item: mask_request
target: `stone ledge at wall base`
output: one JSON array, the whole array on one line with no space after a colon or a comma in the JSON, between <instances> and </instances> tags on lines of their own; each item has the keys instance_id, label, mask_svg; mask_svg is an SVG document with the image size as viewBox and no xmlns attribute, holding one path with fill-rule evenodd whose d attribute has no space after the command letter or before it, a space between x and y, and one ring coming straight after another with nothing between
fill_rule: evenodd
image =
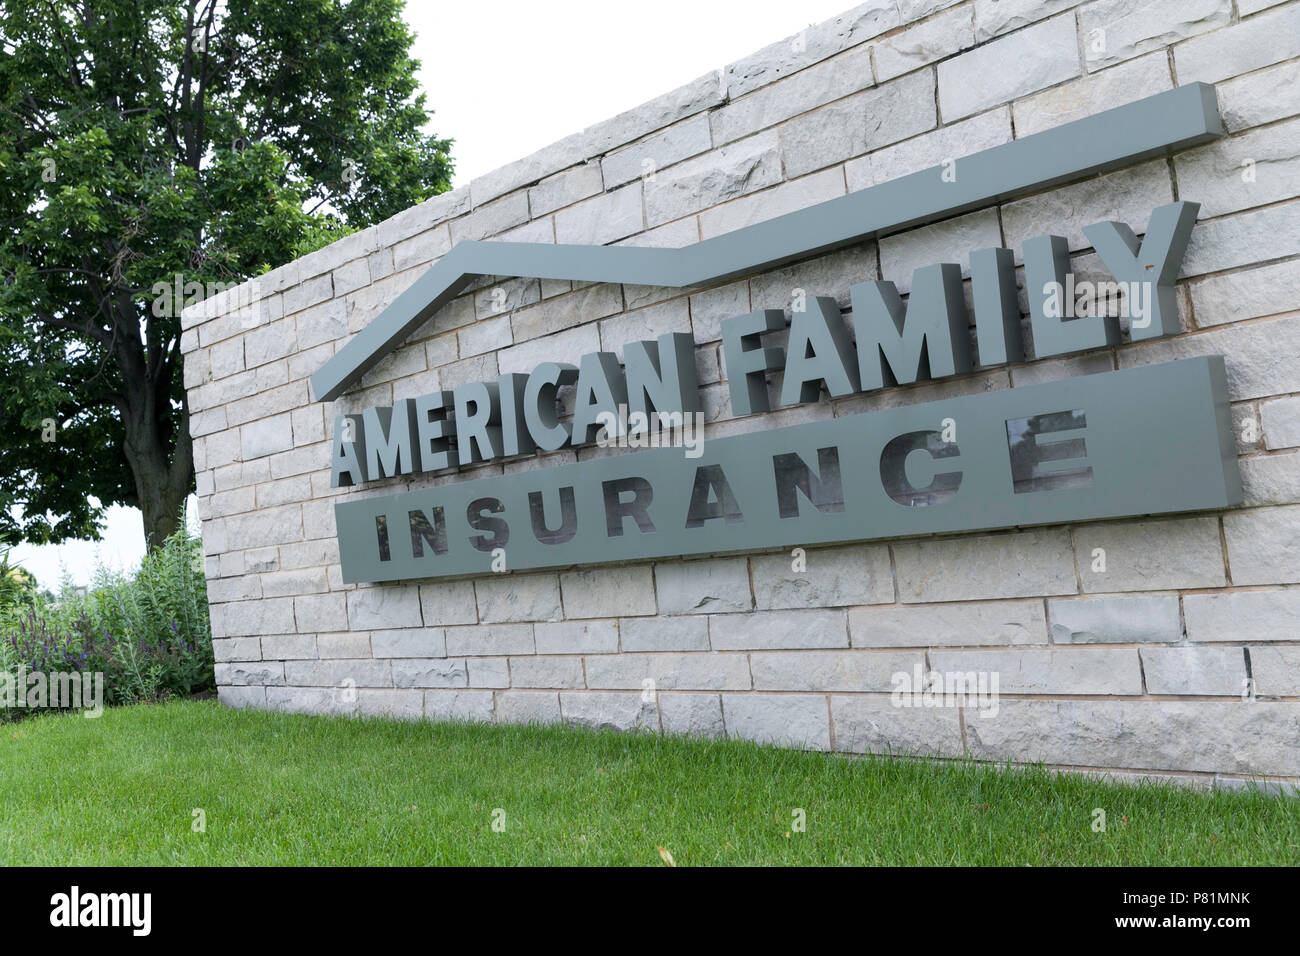
<instances>
[{"instance_id":1,"label":"stone ledge at wall base","mask_svg":"<svg viewBox=\"0 0 1300 956\"><path fill-rule=\"evenodd\" d=\"M220 693L226 706L433 720L532 722L770 741L829 753L931 754L1208 785L1294 790L1300 769L1300 430L1296 282L1300 280L1300 117L1299 0L1264 5L1207 0L1206 15L1190 19L1167 4L1111 24L1098 0L1064 9L972 1L905 7L873 1L712 76L184 311L182 339ZM605 350L625 363L628 343L689 335L709 440L941 402L951 406L1043 383L1222 355L1227 419L1244 489L1242 504L1173 516L1106 520L779 550L364 586L344 582L334 505L523 476L637 452L587 447L487 463L444 475L403 475L352 488L330 487L335 418ZM1225 133L1198 146L757 273L684 289L556 278L475 280L335 402L316 403L308 381L462 240L679 248L954 160L1011 142L1194 82L1213 83ZM853 284L890 280L910 302L914 269L952 262L963 304L978 314L976 249L1010 249L1016 309L1005 309L1009 342L1023 338L1027 357L940 379L746 415L733 402L723 324L758 309L779 313L783 327L806 297L825 297L854 335ZM1041 357L1023 263L1026 239L1058 231L1054 252L1082 282L1109 278L1088 225L1116 221L1141 233L1156 208L1200 203L1173 292L1169 335L1142 342L1122 317L1122 335L1074 356ZM1001 679L997 696L960 706L895 706L891 692L920 669ZM775 406L785 380L770 370L767 395ZM789 349L784 327L762 344Z\"/></svg>"}]
</instances>

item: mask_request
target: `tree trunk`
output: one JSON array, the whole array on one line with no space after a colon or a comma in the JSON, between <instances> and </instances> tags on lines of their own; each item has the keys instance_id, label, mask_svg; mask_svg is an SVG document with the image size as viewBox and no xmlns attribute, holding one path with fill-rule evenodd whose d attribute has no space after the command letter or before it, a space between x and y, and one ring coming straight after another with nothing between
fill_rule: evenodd
<instances>
[{"instance_id":1,"label":"tree trunk","mask_svg":"<svg viewBox=\"0 0 1300 956\"><path fill-rule=\"evenodd\" d=\"M153 415L150 401L142 408L130 402L122 417L125 432L124 451L135 482L138 505L142 513L143 527L147 549L151 553L181 527L183 507L193 483L192 443L189 432L188 409L183 406L178 425L174 452L169 447L171 440L170 429Z\"/></svg>"}]
</instances>

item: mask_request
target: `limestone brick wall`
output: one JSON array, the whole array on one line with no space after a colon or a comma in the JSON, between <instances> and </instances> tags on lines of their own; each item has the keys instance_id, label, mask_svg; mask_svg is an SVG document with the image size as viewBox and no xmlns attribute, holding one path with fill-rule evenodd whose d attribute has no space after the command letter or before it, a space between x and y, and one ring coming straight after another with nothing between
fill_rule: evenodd
<instances>
[{"instance_id":1,"label":"limestone brick wall","mask_svg":"<svg viewBox=\"0 0 1300 956\"><path fill-rule=\"evenodd\" d=\"M1288 787L1300 778L1300 0L871 0L859 7L186 311L183 345L221 700L231 706L436 719L535 721L744 738L837 751L961 755L1232 784L1265 775ZM692 333L711 437L1210 353L1225 354L1246 499L1243 507L1219 513L809 549L801 572L786 551L385 585L343 584L332 509L339 496L383 494L607 454L591 448L340 490L329 487L333 416L596 351L674 331ZM884 277L906 292L913 268L1004 245L1049 232L1068 236L1078 276L1107 277L1081 227L1114 218L1142 231L1153 208L1181 198L1202 204L1178 285L1184 333L1172 338L1018 365L743 418L732 416L719 351L719 322L752 309L787 307L799 290L848 302L849 284ZM1215 83L1228 136L1212 144L765 273L706 287L678 289L505 278L478 281L336 402L316 402L308 377L458 240L481 239L673 247L685 245L1192 81ZM960 708L898 708L890 698L891 675L920 668L1000 674L997 715Z\"/></svg>"}]
</instances>

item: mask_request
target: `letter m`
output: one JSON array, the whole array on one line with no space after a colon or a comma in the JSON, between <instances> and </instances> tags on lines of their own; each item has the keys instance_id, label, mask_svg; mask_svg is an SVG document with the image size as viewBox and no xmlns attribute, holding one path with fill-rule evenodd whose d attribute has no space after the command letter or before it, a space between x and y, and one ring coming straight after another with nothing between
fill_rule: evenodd
<instances>
[{"instance_id":1,"label":"letter m","mask_svg":"<svg viewBox=\"0 0 1300 956\"><path fill-rule=\"evenodd\" d=\"M868 390L971 371L972 367L968 327L959 266L950 262L923 267L914 272L911 293L905 306L892 281L873 281L853 285L850 289L862 390Z\"/></svg>"}]
</instances>

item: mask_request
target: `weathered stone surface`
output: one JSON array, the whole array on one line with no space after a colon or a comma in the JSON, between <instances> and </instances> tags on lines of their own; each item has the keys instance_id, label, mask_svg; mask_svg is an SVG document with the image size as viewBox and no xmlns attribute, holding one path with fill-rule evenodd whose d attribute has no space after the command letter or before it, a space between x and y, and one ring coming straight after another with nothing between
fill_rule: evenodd
<instances>
[{"instance_id":1,"label":"weathered stone surface","mask_svg":"<svg viewBox=\"0 0 1300 956\"><path fill-rule=\"evenodd\" d=\"M1002 246L1002 234L996 209L987 209L884 238L880 242L881 271L885 278L893 282L901 293L909 293L914 270L942 262L956 262L961 266L963 277L969 279L969 257L973 250Z\"/></svg>"},{"instance_id":2,"label":"weathered stone surface","mask_svg":"<svg viewBox=\"0 0 1300 956\"><path fill-rule=\"evenodd\" d=\"M894 674L912 673L913 668L924 665L924 656L919 652L885 652L870 650L810 650L758 652L751 655L750 666L755 690L810 691L845 691L882 692L892 690Z\"/></svg>"},{"instance_id":3,"label":"weathered stone surface","mask_svg":"<svg viewBox=\"0 0 1300 956\"><path fill-rule=\"evenodd\" d=\"M868 156L850 161L845 168L847 183L850 192L859 190L931 167L940 167L952 160L954 170L961 157L1011 141L1012 135L1010 108L1003 106L957 122L948 124L928 133L871 152Z\"/></svg>"},{"instance_id":4,"label":"weathered stone surface","mask_svg":"<svg viewBox=\"0 0 1300 956\"><path fill-rule=\"evenodd\" d=\"M563 719L566 724L594 729L624 731L657 731L659 727L659 714L653 698L646 700L645 695L634 693L597 692L593 693L560 693L560 706Z\"/></svg>"},{"instance_id":5,"label":"weathered stone surface","mask_svg":"<svg viewBox=\"0 0 1300 956\"><path fill-rule=\"evenodd\" d=\"M216 680L218 684L239 685L283 685L285 681L284 663L277 661L233 661L229 662L216 662L215 667Z\"/></svg>"},{"instance_id":6,"label":"weathered stone surface","mask_svg":"<svg viewBox=\"0 0 1300 956\"><path fill-rule=\"evenodd\" d=\"M954 601L1077 593L1077 587L1068 532L1059 528L996 535L900 542L893 547L902 602Z\"/></svg>"},{"instance_id":7,"label":"weathered stone surface","mask_svg":"<svg viewBox=\"0 0 1300 956\"><path fill-rule=\"evenodd\" d=\"M1002 700L998 716L966 723L967 743L973 755L982 759L1032 761L1083 767L1180 770L1191 772L1250 772L1284 776L1300 775L1300 749L1293 744L1300 735L1300 704L1256 702L1098 701Z\"/></svg>"},{"instance_id":8,"label":"weathered stone surface","mask_svg":"<svg viewBox=\"0 0 1300 956\"><path fill-rule=\"evenodd\" d=\"M813 64L891 29L900 24L900 14L896 5L888 0L870 0L830 20L810 26L797 34L772 44L726 68L728 96L733 99L804 69Z\"/></svg>"},{"instance_id":9,"label":"weathered stone surface","mask_svg":"<svg viewBox=\"0 0 1300 956\"><path fill-rule=\"evenodd\" d=\"M1005 37L938 64L938 92L941 111L946 120L958 119L1081 74L1074 17L1067 15L1045 21L1010 36ZM1016 69L1006 69L1007 63L1016 63Z\"/></svg>"},{"instance_id":10,"label":"weathered stone surface","mask_svg":"<svg viewBox=\"0 0 1300 956\"><path fill-rule=\"evenodd\" d=\"M773 130L724 146L698 158L677 164L659 172L644 183L647 225L655 226L679 219L713 205L780 182L782 178L780 145L777 132Z\"/></svg>"},{"instance_id":11,"label":"weathered stone surface","mask_svg":"<svg viewBox=\"0 0 1300 956\"><path fill-rule=\"evenodd\" d=\"M1216 84L1221 116L1228 131L1238 131L1300 114L1300 62L1293 60Z\"/></svg>"},{"instance_id":12,"label":"weathered stone surface","mask_svg":"<svg viewBox=\"0 0 1300 956\"><path fill-rule=\"evenodd\" d=\"M1115 597L1072 599L1053 599L1048 602L1052 639L1058 644L1174 642L1182 640L1178 598L1172 595L1155 597Z\"/></svg>"},{"instance_id":13,"label":"weathered stone surface","mask_svg":"<svg viewBox=\"0 0 1300 956\"><path fill-rule=\"evenodd\" d=\"M1267 697L1300 697L1300 647L1296 646L1248 647L1255 695Z\"/></svg>"},{"instance_id":14,"label":"weathered stone surface","mask_svg":"<svg viewBox=\"0 0 1300 956\"><path fill-rule=\"evenodd\" d=\"M873 81L869 46L862 45L738 98L710 115L715 147L740 138L872 85Z\"/></svg>"},{"instance_id":15,"label":"weathered stone surface","mask_svg":"<svg viewBox=\"0 0 1300 956\"><path fill-rule=\"evenodd\" d=\"M710 645L715 650L770 649L779 648L848 648L848 640L845 611L811 609L806 610L758 612L746 615L723 614L711 616L709 622Z\"/></svg>"},{"instance_id":16,"label":"weathered stone surface","mask_svg":"<svg viewBox=\"0 0 1300 956\"><path fill-rule=\"evenodd\" d=\"M642 205L642 185L635 183L572 205L555 214L555 234L557 243L595 245L606 244L641 231L646 226Z\"/></svg>"},{"instance_id":17,"label":"weathered stone surface","mask_svg":"<svg viewBox=\"0 0 1300 956\"><path fill-rule=\"evenodd\" d=\"M317 636L309 634L294 634L292 635L281 635L265 636L261 639L262 649L262 657L267 660L314 659L318 657Z\"/></svg>"},{"instance_id":18,"label":"weathered stone surface","mask_svg":"<svg viewBox=\"0 0 1300 956\"><path fill-rule=\"evenodd\" d=\"M642 341L655 341L659 336L673 332L690 333L689 311L687 299L683 296L673 300L612 316L599 322L599 326L602 348L606 351L614 352L621 362L624 358L624 348L629 342Z\"/></svg>"},{"instance_id":19,"label":"weathered stone surface","mask_svg":"<svg viewBox=\"0 0 1300 956\"><path fill-rule=\"evenodd\" d=\"M1300 391L1300 365L1288 359L1300 345L1300 317L1293 316L1242 325L1218 328L1196 335L1157 340L1148 345L1122 349L1119 353L1120 368L1126 368L1206 354L1221 354L1225 356L1230 398L1238 401Z\"/></svg>"},{"instance_id":20,"label":"weathered stone surface","mask_svg":"<svg viewBox=\"0 0 1300 956\"><path fill-rule=\"evenodd\" d=\"M292 713L335 715L356 715L358 707L356 688L320 687L265 687L267 709Z\"/></svg>"},{"instance_id":21,"label":"weathered stone surface","mask_svg":"<svg viewBox=\"0 0 1300 956\"><path fill-rule=\"evenodd\" d=\"M298 596L292 599L293 613L296 620L296 630L303 632L335 631L345 629L349 626L347 617L345 601L346 595L342 593Z\"/></svg>"},{"instance_id":22,"label":"weathered stone surface","mask_svg":"<svg viewBox=\"0 0 1300 956\"><path fill-rule=\"evenodd\" d=\"M748 611L753 607L747 565L745 558L718 558L691 561L659 563L655 565L655 574L659 613L668 615L679 614Z\"/></svg>"},{"instance_id":23,"label":"weathered stone surface","mask_svg":"<svg viewBox=\"0 0 1300 956\"><path fill-rule=\"evenodd\" d=\"M851 285L879 277L875 243L855 245L818 258L770 271L749 281L752 308L782 308L789 312L794 297L801 289L805 295L822 295L834 297L842 310L850 305L849 289Z\"/></svg>"},{"instance_id":24,"label":"weathered stone surface","mask_svg":"<svg viewBox=\"0 0 1300 956\"><path fill-rule=\"evenodd\" d=\"M583 671L583 661L581 657L547 656L528 656L511 658L510 663L511 686L526 688L580 688L584 686Z\"/></svg>"},{"instance_id":25,"label":"weathered stone surface","mask_svg":"<svg viewBox=\"0 0 1300 956\"><path fill-rule=\"evenodd\" d=\"M1022 137L1089 116L1170 89L1173 85L1168 58L1165 52L1159 51L1142 56L1049 90L1037 93L1015 102L1013 108L1017 136Z\"/></svg>"},{"instance_id":26,"label":"weathered stone surface","mask_svg":"<svg viewBox=\"0 0 1300 956\"><path fill-rule=\"evenodd\" d=\"M701 238L708 239L827 201L845 194L844 176L839 168L831 168L783 183L760 193L746 195L729 203L704 210L699 217Z\"/></svg>"},{"instance_id":27,"label":"weathered stone surface","mask_svg":"<svg viewBox=\"0 0 1300 956\"><path fill-rule=\"evenodd\" d=\"M584 163L548 178L528 190L528 196L531 215L535 217L542 216L603 191L604 187L600 163Z\"/></svg>"},{"instance_id":28,"label":"weathered stone surface","mask_svg":"<svg viewBox=\"0 0 1300 956\"><path fill-rule=\"evenodd\" d=\"M1184 597L1184 610L1188 639L1199 642L1229 642L1300 641L1300 590L1260 590L1212 594L1191 594Z\"/></svg>"},{"instance_id":29,"label":"weathered stone surface","mask_svg":"<svg viewBox=\"0 0 1300 956\"><path fill-rule=\"evenodd\" d=\"M390 662L394 685L398 687L468 687L468 674L465 660L422 657L415 659L396 659ZM376 641L380 635L376 634L372 641Z\"/></svg>"},{"instance_id":30,"label":"weathered stone surface","mask_svg":"<svg viewBox=\"0 0 1300 956\"><path fill-rule=\"evenodd\" d=\"M233 602L215 605L211 608L211 625L214 638L294 632L294 599L285 598Z\"/></svg>"},{"instance_id":31,"label":"weathered stone surface","mask_svg":"<svg viewBox=\"0 0 1300 956\"><path fill-rule=\"evenodd\" d=\"M364 688L357 690L357 706L360 715L406 719L420 719L423 715L423 695L421 691L408 689L398 690Z\"/></svg>"},{"instance_id":32,"label":"weathered stone surface","mask_svg":"<svg viewBox=\"0 0 1300 956\"><path fill-rule=\"evenodd\" d=\"M1084 593L1148 591L1220 586L1226 583L1217 519L1212 516L1120 523L1090 523L1076 528L1074 534L1077 564ZM1102 548L1104 555L1096 554Z\"/></svg>"},{"instance_id":33,"label":"weathered stone surface","mask_svg":"<svg viewBox=\"0 0 1300 956\"><path fill-rule=\"evenodd\" d=\"M236 709L267 709L266 688L262 686L243 686L221 685L218 689L218 699L221 704Z\"/></svg>"},{"instance_id":34,"label":"weathered stone surface","mask_svg":"<svg viewBox=\"0 0 1300 956\"><path fill-rule=\"evenodd\" d=\"M1002 644L1046 644L1048 640L1042 600L1020 600L854 609L849 612L849 625L852 647L934 647Z\"/></svg>"},{"instance_id":35,"label":"weathered stone surface","mask_svg":"<svg viewBox=\"0 0 1300 956\"><path fill-rule=\"evenodd\" d=\"M419 585L419 592L423 618L430 626L477 623L478 619L473 581L457 581L453 582L430 582Z\"/></svg>"},{"instance_id":36,"label":"weathered stone surface","mask_svg":"<svg viewBox=\"0 0 1300 956\"><path fill-rule=\"evenodd\" d=\"M663 130L640 141L613 152L602 159L601 166L606 188L614 188L637 178L642 178L648 183L654 181L660 171L674 164L709 150L712 144L709 120L707 114L701 114Z\"/></svg>"},{"instance_id":37,"label":"weathered stone surface","mask_svg":"<svg viewBox=\"0 0 1300 956\"><path fill-rule=\"evenodd\" d=\"M1300 283L1300 259L1213 276L1189 285L1197 325L1201 328L1292 311L1296 304L1294 290Z\"/></svg>"},{"instance_id":38,"label":"weathered stone surface","mask_svg":"<svg viewBox=\"0 0 1300 956\"><path fill-rule=\"evenodd\" d=\"M881 83L939 60L956 54L974 45L975 40L972 8L963 6L939 15L884 38L874 44L874 52L877 81Z\"/></svg>"},{"instance_id":39,"label":"weathered stone surface","mask_svg":"<svg viewBox=\"0 0 1300 956\"><path fill-rule=\"evenodd\" d=\"M1085 0L975 0L974 11L976 38L981 42L1011 31L1077 6Z\"/></svg>"},{"instance_id":40,"label":"weathered stone surface","mask_svg":"<svg viewBox=\"0 0 1300 956\"><path fill-rule=\"evenodd\" d=\"M482 576L475 582L479 619L486 623L555 620L563 618L558 577L553 574L519 574Z\"/></svg>"},{"instance_id":41,"label":"weathered stone surface","mask_svg":"<svg viewBox=\"0 0 1300 956\"><path fill-rule=\"evenodd\" d=\"M589 128L585 133L597 152L605 152L717 105L723 101L723 91L716 72L710 72L689 83Z\"/></svg>"},{"instance_id":42,"label":"weathered stone surface","mask_svg":"<svg viewBox=\"0 0 1300 956\"><path fill-rule=\"evenodd\" d=\"M1300 504L1280 507L1257 508L1224 515L1223 524L1234 585L1251 585L1300 583Z\"/></svg>"},{"instance_id":43,"label":"weathered stone surface","mask_svg":"<svg viewBox=\"0 0 1300 956\"><path fill-rule=\"evenodd\" d=\"M1098 0L1080 7L1079 26L1085 57L1090 70L1135 56L1214 29L1228 23L1232 13L1230 0Z\"/></svg>"},{"instance_id":44,"label":"weathered stone surface","mask_svg":"<svg viewBox=\"0 0 1300 956\"><path fill-rule=\"evenodd\" d=\"M531 624L486 624L447 628L447 648L449 656L492 656L518 654L530 654L535 652L533 628Z\"/></svg>"},{"instance_id":45,"label":"weathered stone surface","mask_svg":"<svg viewBox=\"0 0 1300 956\"><path fill-rule=\"evenodd\" d=\"M1135 649L1092 647L1062 649L1020 648L1009 650L932 651L929 655L930 668L943 673L981 672L998 675L999 694L1061 694L1138 695L1143 693L1138 655Z\"/></svg>"},{"instance_id":46,"label":"weathered stone surface","mask_svg":"<svg viewBox=\"0 0 1300 956\"><path fill-rule=\"evenodd\" d=\"M511 690L496 692L496 721L503 723L535 724L558 723L561 719L561 715L558 693L554 691L544 691Z\"/></svg>"},{"instance_id":47,"label":"weathered stone surface","mask_svg":"<svg viewBox=\"0 0 1300 956\"><path fill-rule=\"evenodd\" d=\"M1300 118L1222 139L1180 154L1174 161L1181 195L1192 197L1201 204L1200 217L1209 218L1300 196Z\"/></svg>"},{"instance_id":48,"label":"weathered stone surface","mask_svg":"<svg viewBox=\"0 0 1300 956\"><path fill-rule=\"evenodd\" d=\"M717 694L668 693L655 695L660 714L661 727L664 733L711 738L718 738L726 735L722 716L721 697Z\"/></svg>"},{"instance_id":49,"label":"weathered stone surface","mask_svg":"<svg viewBox=\"0 0 1300 956\"><path fill-rule=\"evenodd\" d=\"M1244 504L1248 507L1291 504L1300 500L1300 451L1286 454L1253 456L1239 460L1244 492Z\"/></svg>"},{"instance_id":50,"label":"weathered stone surface","mask_svg":"<svg viewBox=\"0 0 1300 956\"><path fill-rule=\"evenodd\" d=\"M238 638L214 638L212 643L214 654L214 660L219 663L241 661L260 661L262 658L260 637L240 637Z\"/></svg>"},{"instance_id":51,"label":"weathered stone surface","mask_svg":"<svg viewBox=\"0 0 1300 956\"><path fill-rule=\"evenodd\" d=\"M826 751L830 749L829 713L826 698L820 695L766 694L722 694L724 718L729 737L802 749Z\"/></svg>"},{"instance_id":52,"label":"weathered stone surface","mask_svg":"<svg viewBox=\"0 0 1300 956\"><path fill-rule=\"evenodd\" d=\"M617 622L610 620L579 620L581 621L541 622L534 624L535 639L538 654L594 654L617 653L619 649L619 631Z\"/></svg>"},{"instance_id":53,"label":"weathered stone surface","mask_svg":"<svg viewBox=\"0 0 1300 956\"><path fill-rule=\"evenodd\" d=\"M429 720L440 721L492 722L494 718L494 696L491 690L460 690L441 689L424 691L424 716Z\"/></svg>"},{"instance_id":54,"label":"weathered stone surface","mask_svg":"<svg viewBox=\"0 0 1300 956\"><path fill-rule=\"evenodd\" d=\"M853 95L792 119L781 127L781 147L786 177L794 178L932 129L937 120L932 72L925 70Z\"/></svg>"},{"instance_id":55,"label":"weathered stone surface","mask_svg":"<svg viewBox=\"0 0 1300 956\"><path fill-rule=\"evenodd\" d=\"M742 280L689 296L690 319L696 344L719 341L721 337L721 322L732 317L742 315L750 311L749 283Z\"/></svg>"},{"instance_id":56,"label":"weathered stone surface","mask_svg":"<svg viewBox=\"0 0 1300 956\"><path fill-rule=\"evenodd\" d=\"M1260 407L1260 418L1265 447L1271 450L1300 446L1300 397L1291 397L1262 403Z\"/></svg>"},{"instance_id":57,"label":"weathered stone surface","mask_svg":"<svg viewBox=\"0 0 1300 956\"><path fill-rule=\"evenodd\" d=\"M710 649L708 631L708 618L701 616L668 617L658 616L652 618L638 618L622 619L619 624L622 652L671 651L706 651Z\"/></svg>"},{"instance_id":58,"label":"weathered stone surface","mask_svg":"<svg viewBox=\"0 0 1300 956\"><path fill-rule=\"evenodd\" d=\"M345 688L368 687L393 687L390 662L386 660L319 660L315 661L289 661L284 664L285 682L290 685L306 687L330 687Z\"/></svg>"},{"instance_id":59,"label":"weathered stone surface","mask_svg":"<svg viewBox=\"0 0 1300 956\"><path fill-rule=\"evenodd\" d=\"M656 610L653 576L649 565L587 569L565 573L560 576L565 615L568 619L605 618L621 616L652 615Z\"/></svg>"},{"instance_id":60,"label":"weathered stone surface","mask_svg":"<svg viewBox=\"0 0 1300 956\"><path fill-rule=\"evenodd\" d=\"M830 699L831 717L834 730L834 749L841 752L925 756L961 756L963 748L959 711L957 707L899 707L889 697L832 695Z\"/></svg>"},{"instance_id":61,"label":"weathered stone surface","mask_svg":"<svg viewBox=\"0 0 1300 956\"><path fill-rule=\"evenodd\" d=\"M1247 675L1243 650L1239 647L1149 647L1140 649L1147 692L1156 695L1241 696L1247 688L1245 682Z\"/></svg>"},{"instance_id":62,"label":"weathered stone surface","mask_svg":"<svg viewBox=\"0 0 1300 956\"><path fill-rule=\"evenodd\" d=\"M624 305L621 287L615 284L598 283L578 289L569 294L561 295L533 306L523 308L510 316L514 339L519 342L547 335L622 311Z\"/></svg>"},{"instance_id":63,"label":"weathered stone surface","mask_svg":"<svg viewBox=\"0 0 1300 956\"><path fill-rule=\"evenodd\" d=\"M787 553L753 556L751 565L756 606L761 609L831 607L892 602L893 586L887 546L879 545L856 545L847 547L808 550L798 559ZM803 570L793 570L796 559Z\"/></svg>"},{"instance_id":64,"label":"weathered stone surface","mask_svg":"<svg viewBox=\"0 0 1300 956\"><path fill-rule=\"evenodd\" d=\"M585 660L587 686L596 689L686 690L745 690L752 686L747 655L736 653L662 653L590 657Z\"/></svg>"},{"instance_id":65,"label":"weathered stone surface","mask_svg":"<svg viewBox=\"0 0 1300 956\"><path fill-rule=\"evenodd\" d=\"M1300 34L1300 7L1289 4L1279 8L1178 45L1174 49L1174 65L1180 83L1199 82L1215 83L1226 78L1250 72L1295 57L1294 37Z\"/></svg>"},{"instance_id":66,"label":"weathered stone surface","mask_svg":"<svg viewBox=\"0 0 1300 956\"><path fill-rule=\"evenodd\" d=\"M1006 246L1015 251L1017 262L1021 261L1023 241L1036 236L1052 234L1065 236L1071 250L1087 249L1091 244L1083 232L1084 227L1099 222L1111 220L1127 223L1137 235L1145 233L1152 210L1174 200L1167 164L1162 160L1127 167L1105 175L1007 204L1002 207L1002 221Z\"/></svg>"},{"instance_id":67,"label":"weathered stone surface","mask_svg":"<svg viewBox=\"0 0 1300 956\"><path fill-rule=\"evenodd\" d=\"M401 585L365 588L349 592L347 601L349 626L356 629L417 628L422 626L422 621L418 588L414 586Z\"/></svg>"}]
</instances>

